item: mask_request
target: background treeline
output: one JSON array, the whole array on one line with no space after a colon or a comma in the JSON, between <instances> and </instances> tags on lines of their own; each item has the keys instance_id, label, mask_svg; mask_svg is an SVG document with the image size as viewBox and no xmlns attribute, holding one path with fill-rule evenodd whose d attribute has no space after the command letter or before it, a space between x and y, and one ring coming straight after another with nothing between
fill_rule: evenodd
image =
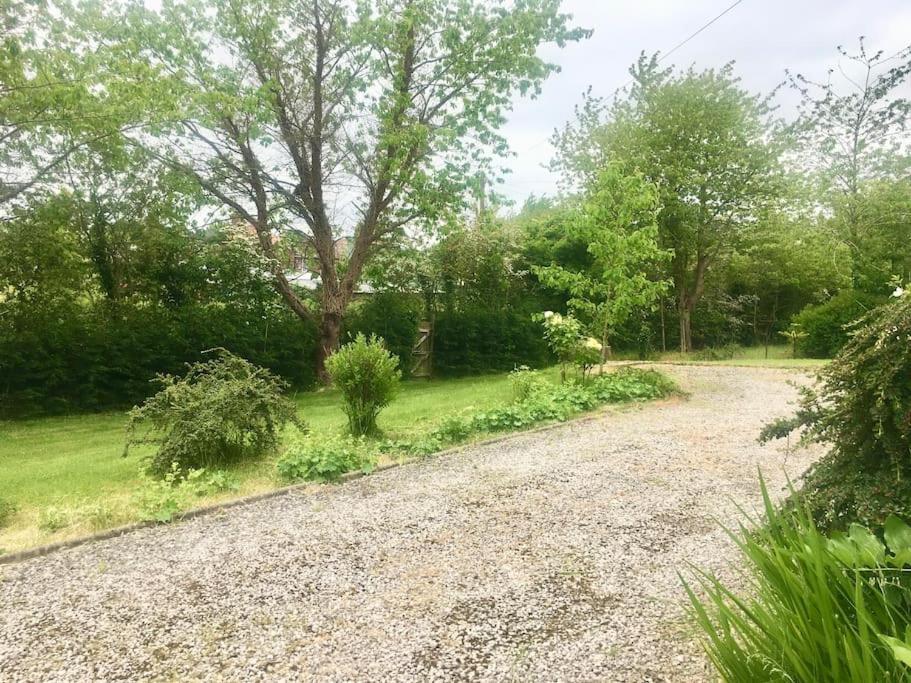
<instances>
[{"instance_id":1,"label":"background treeline","mask_svg":"<svg viewBox=\"0 0 911 683\"><path fill-rule=\"evenodd\" d=\"M4 416L130 406L149 394L155 373L177 372L207 349L220 346L278 373L296 388L311 388L319 377L328 346L360 332L382 336L408 375L418 322L426 318L434 324L433 369L438 376L468 374L552 363L535 316L546 310L572 312L606 350L646 357L665 351L783 343L789 333L803 355L831 357L849 338L848 324L911 279L911 183L907 126L911 105L900 94L911 73L911 53L842 52L838 62L857 84L792 78L801 103L793 121L783 121L769 99L746 91L731 65L702 71L660 67L657 57L642 57L631 69L634 84L610 102L587 96L570 122L552 138L561 184L545 197L531 197L519 208L506 208L481 187L453 185L453 194L479 194L478 210L435 213L424 203L417 220L377 234L366 252L338 254L327 237L312 270L334 273L333 288L299 289L281 276L288 249L319 245L280 204L255 226L239 204L214 201L223 185L204 182L143 138L129 136L132 90L88 91L81 85L107 71L47 46L28 52L7 39L8 59L1 64L13 86L0 99L6 144L0 151L0 409ZM350 290L340 286L353 264L360 274ZM611 244L631 250L628 259L613 258ZM631 273L652 298L630 291ZM105 122L105 128L81 129L85 120ZM13 171L37 170L24 181ZM51 98L46 102L30 94L36 89ZM333 227L332 240L348 233ZM127 103L115 108L114 92ZM218 181L231 188L230 173Z\"/></svg>"}]
</instances>

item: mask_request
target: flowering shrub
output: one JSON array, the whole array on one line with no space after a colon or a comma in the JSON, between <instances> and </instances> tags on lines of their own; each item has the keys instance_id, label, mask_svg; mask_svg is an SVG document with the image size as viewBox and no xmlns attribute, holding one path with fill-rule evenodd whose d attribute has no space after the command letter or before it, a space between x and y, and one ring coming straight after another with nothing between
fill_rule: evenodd
<instances>
[{"instance_id":1,"label":"flowering shrub","mask_svg":"<svg viewBox=\"0 0 911 683\"><path fill-rule=\"evenodd\" d=\"M561 380L566 381L566 368L570 365L577 365L584 379L595 365L601 363L602 353L601 344L593 338L584 336L582 324L571 315L564 316L547 310L543 315L544 336L550 348L557 357L561 367Z\"/></svg>"}]
</instances>

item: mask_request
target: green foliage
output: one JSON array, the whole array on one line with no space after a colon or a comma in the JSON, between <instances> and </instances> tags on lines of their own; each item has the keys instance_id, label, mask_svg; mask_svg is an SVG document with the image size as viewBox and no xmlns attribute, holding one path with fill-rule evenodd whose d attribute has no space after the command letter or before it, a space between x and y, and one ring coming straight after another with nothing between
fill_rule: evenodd
<instances>
[{"instance_id":1,"label":"green foliage","mask_svg":"<svg viewBox=\"0 0 911 683\"><path fill-rule=\"evenodd\" d=\"M73 520L70 511L64 508L57 506L50 506L41 510L39 514L38 528L44 531L52 533L58 531L71 525Z\"/></svg>"},{"instance_id":2,"label":"green foliage","mask_svg":"<svg viewBox=\"0 0 911 683\"><path fill-rule=\"evenodd\" d=\"M547 310L543 315L544 338L552 352L557 358L561 366L561 379L565 381L566 367L574 362L584 343L583 326L576 318L571 315L564 316Z\"/></svg>"},{"instance_id":3,"label":"green foliage","mask_svg":"<svg viewBox=\"0 0 911 683\"><path fill-rule=\"evenodd\" d=\"M277 449L281 430L289 422L302 427L294 405L281 394L286 385L268 371L226 351L220 349L215 358L189 366L185 376L161 375L158 380L164 388L130 412L125 453L133 444L154 444L158 450L148 461L148 471L161 479L176 467L177 472L186 474L193 469L222 466L258 457Z\"/></svg>"},{"instance_id":4,"label":"green foliage","mask_svg":"<svg viewBox=\"0 0 911 683\"><path fill-rule=\"evenodd\" d=\"M808 335L799 341L797 347L802 355L813 358L832 358L845 346L851 335L851 324L885 301L885 297L866 294L852 290L844 290L823 304L807 307L794 318L794 322Z\"/></svg>"},{"instance_id":5,"label":"green foliage","mask_svg":"<svg viewBox=\"0 0 911 683\"><path fill-rule=\"evenodd\" d=\"M309 438L294 443L277 463L278 472L285 481L316 481L327 482L336 481L345 473L357 470L370 471L375 464L375 457L369 444L364 438L344 437L345 438L315 439Z\"/></svg>"},{"instance_id":6,"label":"green foliage","mask_svg":"<svg viewBox=\"0 0 911 683\"><path fill-rule=\"evenodd\" d=\"M601 404L653 399L665 396L675 391L675 385L665 376L655 371L632 368L625 368L615 372L596 376L584 384L570 382L555 386L543 384L530 391L526 399L504 407L478 412L471 419L474 430L480 432L495 432L521 429L544 421L562 421L577 413L587 411Z\"/></svg>"},{"instance_id":7,"label":"green foliage","mask_svg":"<svg viewBox=\"0 0 911 683\"><path fill-rule=\"evenodd\" d=\"M763 484L766 524L756 529L744 527L730 534L742 553L743 567L735 585L751 587L744 595L728 587L714 576L699 572L687 587L694 617L703 632L703 643L721 678L727 681L774 681L806 683L853 681L870 683L911 680L911 669L901 662L911 638L911 529L894 516L886 520L885 544L862 526L852 525L848 533L825 538L805 513L783 515L776 510Z\"/></svg>"},{"instance_id":8,"label":"green foliage","mask_svg":"<svg viewBox=\"0 0 911 683\"><path fill-rule=\"evenodd\" d=\"M372 295L363 302L355 302L349 310L345 320L343 337L354 339L359 333L367 337L374 336L382 338L386 347L398 360L403 372L410 368L412 361L412 351L417 335L418 326L424 310L421 301L413 295L402 294L391 292L383 292Z\"/></svg>"},{"instance_id":9,"label":"green foliage","mask_svg":"<svg viewBox=\"0 0 911 683\"><path fill-rule=\"evenodd\" d=\"M553 358L540 334L540 328L530 315L514 308L507 310L492 310L474 307L463 310L444 310L437 314L434 326L433 357L434 371L441 376L456 376L512 370L516 365L527 365L533 367L542 367L552 362Z\"/></svg>"},{"instance_id":10,"label":"green foliage","mask_svg":"<svg viewBox=\"0 0 911 683\"><path fill-rule=\"evenodd\" d=\"M222 471L211 471L201 468L182 471L175 461L161 478L146 478L143 487L136 493L135 500L142 520L164 523L170 522L183 511L192 506L193 502L202 497L225 491L238 491L239 482L229 473Z\"/></svg>"},{"instance_id":11,"label":"green foliage","mask_svg":"<svg viewBox=\"0 0 911 683\"><path fill-rule=\"evenodd\" d=\"M17 506L11 502L0 498L0 528L2 528L8 524L17 511Z\"/></svg>"},{"instance_id":12,"label":"green foliage","mask_svg":"<svg viewBox=\"0 0 911 683\"><path fill-rule=\"evenodd\" d=\"M219 346L272 370L297 387L308 388L314 384L315 325L301 321L284 308L270 282L261 275L263 265L251 254L245 236L227 232L196 233L183 226L158 227L145 223L122 225L114 260L99 257L103 263L117 263L113 300L103 293L91 254L72 216L83 214L88 208L62 196L24 209L10 221L0 222L0 377L0 415L11 416L118 408L135 404L147 397L149 382L159 373L173 374L201 358L200 350Z\"/></svg>"},{"instance_id":13,"label":"green foliage","mask_svg":"<svg viewBox=\"0 0 911 683\"><path fill-rule=\"evenodd\" d=\"M368 338L361 333L353 341L343 346L328 359L326 365L334 385L342 392L351 435L360 436L377 433L376 419L383 408L387 406L397 393L401 376L398 366L398 359L391 355L381 340L375 336Z\"/></svg>"},{"instance_id":14,"label":"green foliage","mask_svg":"<svg viewBox=\"0 0 911 683\"><path fill-rule=\"evenodd\" d=\"M878 529L890 514L911 514L911 440L911 295L907 294L875 309L859 321L851 338L835 359L821 370L817 388L803 390L798 411L790 425L806 427L805 438L830 444L831 452L811 467L793 504L806 506L822 529L843 529L853 521Z\"/></svg>"},{"instance_id":15,"label":"green foliage","mask_svg":"<svg viewBox=\"0 0 911 683\"><path fill-rule=\"evenodd\" d=\"M612 103L589 96L577 110L577 118L552 138L559 155L551 167L565 174L570 182L591 188L609 163L618 163L627 169L635 169L659 190L658 244L674 254L666 273L672 280L683 334L682 351L692 349L689 319L702 296L708 274L722 264L736 242L753 227L782 187L778 158L769 102L744 90L730 63L719 69L678 71L661 67L657 55L647 57L644 53L631 69L633 85Z\"/></svg>"},{"instance_id":16,"label":"green foliage","mask_svg":"<svg viewBox=\"0 0 911 683\"><path fill-rule=\"evenodd\" d=\"M443 418L430 435L431 439L437 439L442 443L457 443L465 440L473 434L473 425L471 419L461 415L450 415Z\"/></svg>"},{"instance_id":17,"label":"green foliage","mask_svg":"<svg viewBox=\"0 0 911 683\"><path fill-rule=\"evenodd\" d=\"M519 403L524 402L547 385L547 380L543 377L539 371L533 370L527 366L523 365L513 370L509 376L512 387L513 401Z\"/></svg>"},{"instance_id":18,"label":"green foliage","mask_svg":"<svg viewBox=\"0 0 911 683\"><path fill-rule=\"evenodd\" d=\"M569 222L567 231L575 240L585 243L592 260L585 270L569 268L558 264L535 267L534 272L545 285L568 294L568 306L578 315L589 321L591 330L606 344L616 327L625 323L634 313L651 309L666 289L667 282L654 280L651 275L670 254L659 248L657 219L659 208L657 189L640 175L624 174L618 165L611 165L601 173L588 192L580 210Z\"/></svg>"}]
</instances>

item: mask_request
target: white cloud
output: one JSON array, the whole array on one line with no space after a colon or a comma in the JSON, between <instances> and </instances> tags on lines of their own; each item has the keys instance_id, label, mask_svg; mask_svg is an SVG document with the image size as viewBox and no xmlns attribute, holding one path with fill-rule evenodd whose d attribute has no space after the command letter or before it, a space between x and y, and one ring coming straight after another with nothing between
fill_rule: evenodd
<instances>
[{"instance_id":1,"label":"white cloud","mask_svg":"<svg viewBox=\"0 0 911 683\"><path fill-rule=\"evenodd\" d=\"M520 203L529 194L553 193L557 179L541 166L549 160L553 152L547 140L552 131L570 119L583 91L591 84L594 94L606 96L629 80L627 70L641 52L667 51L729 6L732 0L643 0L631 3L620 0L564 0L563 10L574 14L576 24L595 30L592 38L561 50L554 47L543 48L542 55L563 68L546 82L539 99L518 101L504 130L516 156L508 165L513 171L499 191ZM733 59L747 89L767 93L785 78L785 69L824 79L827 68L837 63L836 45L855 48L858 36L866 36L867 46L892 54L911 42L911 4L907 0L746 0L671 56L667 62L682 66L717 67ZM793 112L796 97L785 89L778 98L785 116Z\"/></svg>"}]
</instances>

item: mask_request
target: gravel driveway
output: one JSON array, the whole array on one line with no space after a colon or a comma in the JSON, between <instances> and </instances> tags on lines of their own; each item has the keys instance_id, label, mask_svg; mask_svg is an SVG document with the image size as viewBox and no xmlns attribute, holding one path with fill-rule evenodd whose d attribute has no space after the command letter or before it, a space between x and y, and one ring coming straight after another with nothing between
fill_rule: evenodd
<instances>
[{"instance_id":1,"label":"gravel driveway","mask_svg":"<svg viewBox=\"0 0 911 683\"><path fill-rule=\"evenodd\" d=\"M332 680L698 681L710 677L685 618L678 573L689 562L723 571L734 554L714 519L731 520L734 501L751 506L758 502L757 465L777 490L784 483L783 464L794 477L818 454L808 450L791 454L755 444L755 436L765 419L787 413L796 392L787 382L805 377L790 371L752 368L668 366L692 397L637 407L390 470L355 481L262 501L168 527L153 528L0 568L0 680Z\"/></svg>"}]
</instances>

